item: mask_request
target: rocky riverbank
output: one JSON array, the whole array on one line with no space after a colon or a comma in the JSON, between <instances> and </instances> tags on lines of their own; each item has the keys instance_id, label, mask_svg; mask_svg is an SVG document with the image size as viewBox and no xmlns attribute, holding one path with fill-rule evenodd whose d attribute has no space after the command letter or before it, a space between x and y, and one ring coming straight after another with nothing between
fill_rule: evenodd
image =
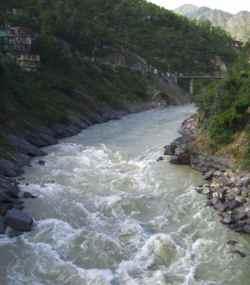
<instances>
[{"instance_id":1,"label":"rocky riverbank","mask_svg":"<svg viewBox=\"0 0 250 285\"><path fill-rule=\"evenodd\" d=\"M10 158L0 158L0 234L3 234L7 232L16 234L23 232L30 231L34 225L34 221L31 214L24 209L24 200L37 198L27 192L23 192L19 189L17 177L23 174L23 166L29 166L32 158L37 157L41 157L47 154L40 148L55 144L61 139L78 134L82 130L92 125L105 122L111 120L117 120L128 114L147 110L158 106L164 102L149 102L131 106L124 110L103 109L102 111L94 113L93 117L86 119L86 115L79 119L73 118L65 124L59 124L48 127L43 127L35 128L31 131L19 133L17 131L9 130L2 130L11 147ZM42 165L44 164L42 159L38 162ZM7 146L6 151L6 155L9 150Z\"/></svg>"},{"instance_id":2,"label":"rocky riverbank","mask_svg":"<svg viewBox=\"0 0 250 285\"><path fill-rule=\"evenodd\" d=\"M207 205L215 209L220 217L220 221L231 229L238 232L250 234L250 174L237 171L234 170L229 160L212 156L201 153L194 144L197 135L198 125L195 115L184 121L181 128L181 136L169 145L165 146L165 153L163 154L170 156L170 162L174 164L189 165L202 173L207 183L203 184L196 188L197 192L206 195L208 200Z\"/></svg>"}]
</instances>

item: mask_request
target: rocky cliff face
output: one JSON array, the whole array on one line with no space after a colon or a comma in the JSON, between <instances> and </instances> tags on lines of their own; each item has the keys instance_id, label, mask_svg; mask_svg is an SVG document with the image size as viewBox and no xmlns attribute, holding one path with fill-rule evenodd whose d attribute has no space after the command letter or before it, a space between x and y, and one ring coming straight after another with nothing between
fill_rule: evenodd
<instances>
[{"instance_id":1,"label":"rocky cliff face","mask_svg":"<svg viewBox=\"0 0 250 285\"><path fill-rule=\"evenodd\" d=\"M245 42L249 40L250 38L250 12L244 11L237 14L230 18L227 24L226 30L231 33L234 38L241 40Z\"/></svg>"},{"instance_id":2,"label":"rocky cliff face","mask_svg":"<svg viewBox=\"0 0 250 285\"><path fill-rule=\"evenodd\" d=\"M211 22L215 26L217 26L222 28L228 32L236 39L245 42L250 39L250 12L246 11L242 11L234 15L221 10L213 9L206 7L199 7L192 5L183 5L175 10L175 12L191 19L194 19L200 21L207 21Z\"/></svg>"}]
</instances>

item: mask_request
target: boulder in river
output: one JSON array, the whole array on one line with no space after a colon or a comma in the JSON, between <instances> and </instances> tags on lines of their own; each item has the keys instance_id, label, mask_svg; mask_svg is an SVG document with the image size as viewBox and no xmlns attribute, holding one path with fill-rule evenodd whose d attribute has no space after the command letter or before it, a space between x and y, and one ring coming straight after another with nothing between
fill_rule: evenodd
<instances>
[{"instance_id":1,"label":"boulder in river","mask_svg":"<svg viewBox=\"0 0 250 285\"><path fill-rule=\"evenodd\" d=\"M185 138L181 137L179 138L178 138L172 143L171 144L164 147L165 149L164 155L168 155L172 156L170 160L170 163L174 164L185 165L190 165L191 161L191 156L190 154L188 140Z\"/></svg>"},{"instance_id":2,"label":"boulder in river","mask_svg":"<svg viewBox=\"0 0 250 285\"><path fill-rule=\"evenodd\" d=\"M5 225L10 227L15 230L21 232L26 232L31 231L33 223L33 218L27 213L17 209L12 209L8 211L4 218L4 223Z\"/></svg>"},{"instance_id":3,"label":"boulder in river","mask_svg":"<svg viewBox=\"0 0 250 285\"><path fill-rule=\"evenodd\" d=\"M157 162L163 161L164 159L161 155L157 160Z\"/></svg>"},{"instance_id":4,"label":"boulder in river","mask_svg":"<svg viewBox=\"0 0 250 285\"><path fill-rule=\"evenodd\" d=\"M165 152L164 150L164 155L174 155L175 154L175 150L177 146L173 143L169 145L166 145L164 148Z\"/></svg>"},{"instance_id":5,"label":"boulder in river","mask_svg":"<svg viewBox=\"0 0 250 285\"><path fill-rule=\"evenodd\" d=\"M47 163L43 160L39 160L38 163L39 165L43 166Z\"/></svg>"},{"instance_id":6,"label":"boulder in river","mask_svg":"<svg viewBox=\"0 0 250 285\"><path fill-rule=\"evenodd\" d=\"M23 194L23 198L26 199L34 199L37 197L31 193L27 191L26 190Z\"/></svg>"}]
</instances>

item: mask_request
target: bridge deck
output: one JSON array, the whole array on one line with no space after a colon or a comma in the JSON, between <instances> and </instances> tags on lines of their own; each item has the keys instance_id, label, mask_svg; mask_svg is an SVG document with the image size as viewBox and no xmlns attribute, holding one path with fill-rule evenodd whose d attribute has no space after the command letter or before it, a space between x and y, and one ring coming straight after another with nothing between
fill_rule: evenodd
<instances>
[{"instance_id":1,"label":"bridge deck","mask_svg":"<svg viewBox=\"0 0 250 285\"><path fill-rule=\"evenodd\" d=\"M177 78L190 79L224 79L224 76L220 75L215 76L217 75L180 75L178 76L177 77Z\"/></svg>"}]
</instances>

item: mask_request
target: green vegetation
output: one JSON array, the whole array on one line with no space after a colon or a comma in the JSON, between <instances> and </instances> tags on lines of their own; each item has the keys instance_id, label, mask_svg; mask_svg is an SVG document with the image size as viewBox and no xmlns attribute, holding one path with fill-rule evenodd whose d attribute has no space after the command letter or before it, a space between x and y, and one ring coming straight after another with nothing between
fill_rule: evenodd
<instances>
[{"instance_id":1,"label":"green vegetation","mask_svg":"<svg viewBox=\"0 0 250 285\"><path fill-rule=\"evenodd\" d=\"M203 91L196 95L195 99L200 109L203 126L208 133L209 134L211 146L216 150L218 150L226 145L234 142L238 138L234 135L241 132L246 132L246 141L242 147L246 149L243 164L246 166L250 166L250 139L249 141L250 134L250 130L249 126L250 122L250 68L249 57L250 51L248 43L242 51L238 60L232 68L225 79L219 82L214 83L205 88Z\"/></svg>"},{"instance_id":2,"label":"green vegetation","mask_svg":"<svg viewBox=\"0 0 250 285\"><path fill-rule=\"evenodd\" d=\"M43 62L50 64L57 59L60 63L58 51L64 43L68 43L68 48L74 51L78 51L86 56L96 56L103 51L103 48L129 50L134 52L145 58L149 64L166 71L177 72L189 72L192 65L192 72L209 72L215 68L211 61L215 55L219 56L227 63L232 62L235 54L232 48L232 40L225 32L206 23L195 24L184 18L143 0L85 0L81 1L75 0L49 0L45 1L37 0L27 0L25 1L12 1L6 6L22 8L21 13L6 16L9 23L25 23L40 35L38 47L43 56ZM58 48L58 39L61 44Z\"/></svg>"}]
</instances>

